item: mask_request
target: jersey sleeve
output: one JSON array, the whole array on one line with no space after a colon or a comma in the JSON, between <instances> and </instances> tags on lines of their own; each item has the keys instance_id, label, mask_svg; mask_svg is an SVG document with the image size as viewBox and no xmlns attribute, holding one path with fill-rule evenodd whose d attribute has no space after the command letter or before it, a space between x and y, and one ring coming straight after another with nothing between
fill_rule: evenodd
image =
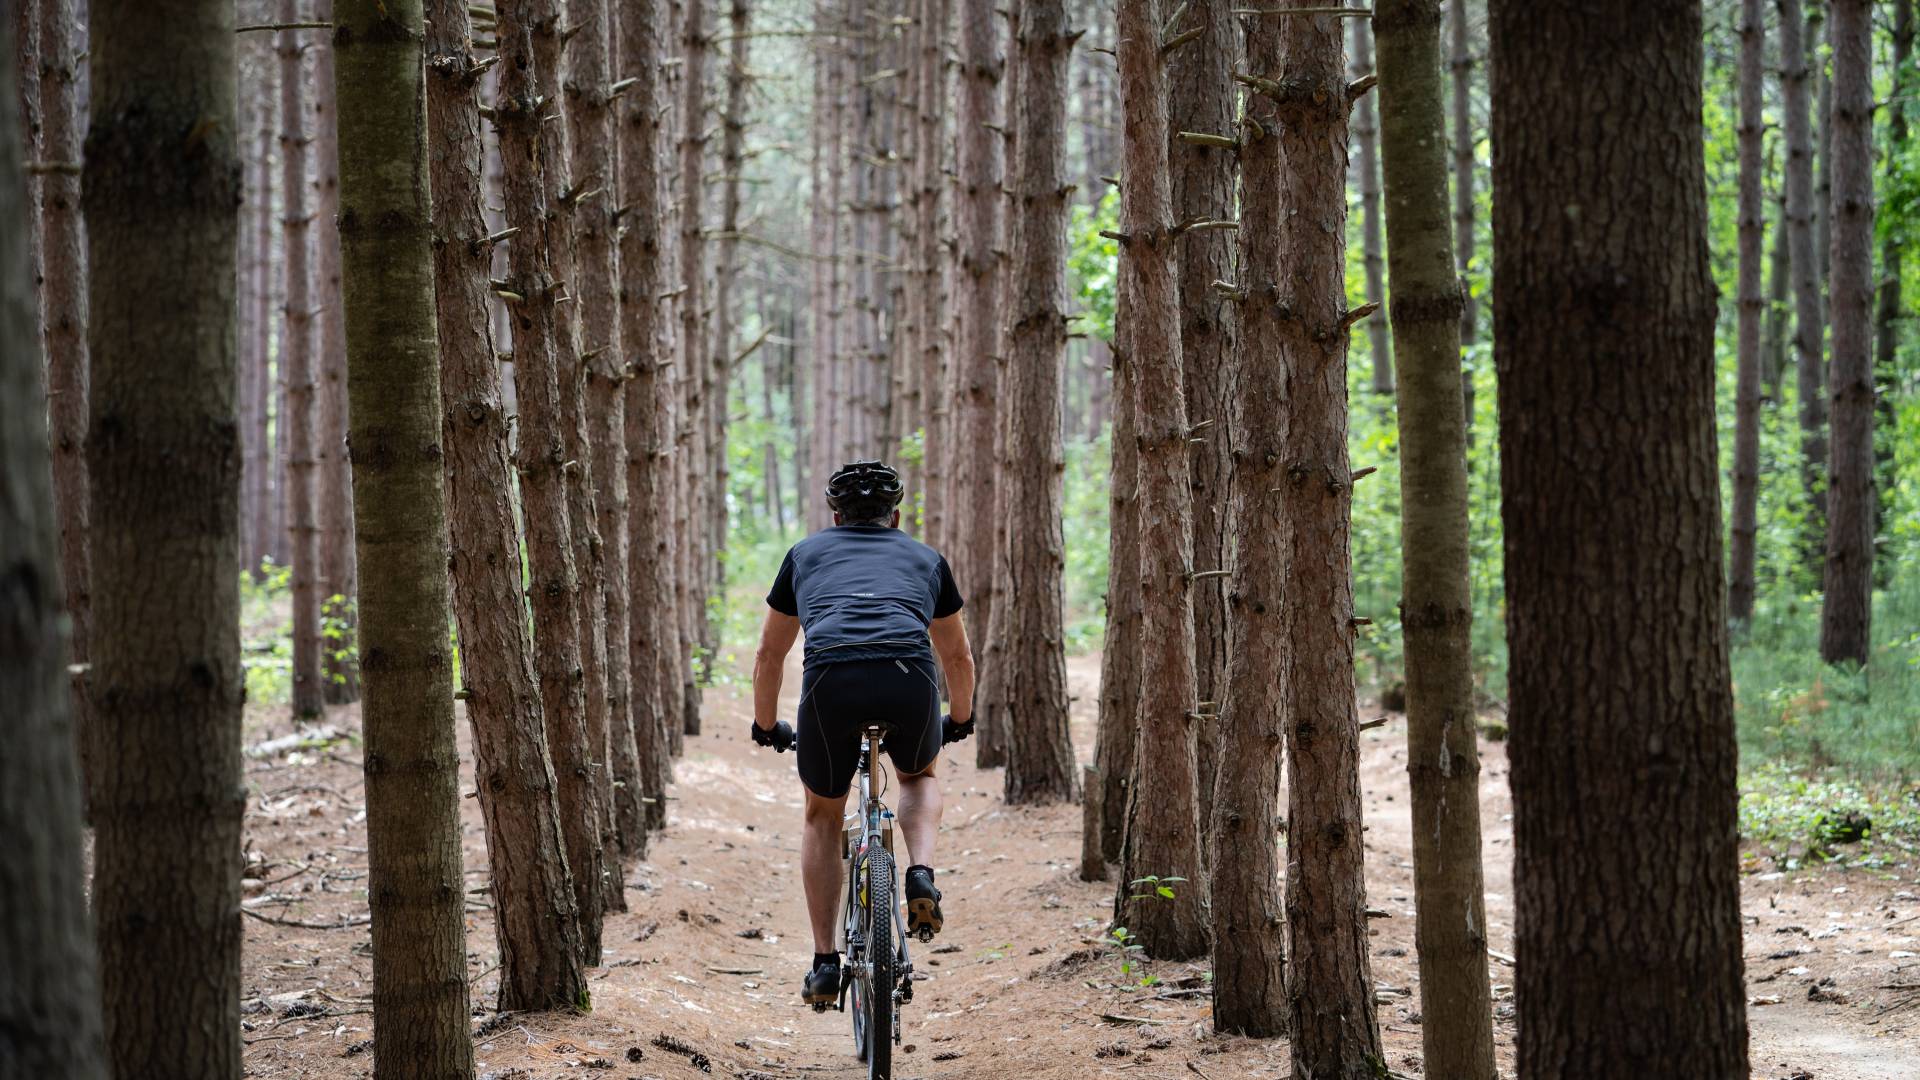
<instances>
[{"instance_id":1,"label":"jersey sleeve","mask_svg":"<svg viewBox=\"0 0 1920 1080\"><path fill-rule=\"evenodd\" d=\"M950 616L961 610L964 603L947 560L943 556L939 558L937 570L937 592L933 615L936 619Z\"/></svg>"},{"instance_id":2,"label":"jersey sleeve","mask_svg":"<svg viewBox=\"0 0 1920 1080\"><path fill-rule=\"evenodd\" d=\"M772 587L767 596L767 603L774 610L786 615L797 617L799 613L797 598L794 585L794 563L792 552L789 550L783 561Z\"/></svg>"}]
</instances>

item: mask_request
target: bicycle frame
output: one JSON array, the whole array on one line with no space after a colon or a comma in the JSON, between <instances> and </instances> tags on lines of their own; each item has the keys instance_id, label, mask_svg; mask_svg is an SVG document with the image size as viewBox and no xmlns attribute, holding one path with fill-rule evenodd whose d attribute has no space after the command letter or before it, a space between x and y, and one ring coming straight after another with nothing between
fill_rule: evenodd
<instances>
[{"instance_id":1,"label":"bicycle frame","mask_svg":"<svg viewBox=\"0 0 1920 1080\"><path fill-rule=\"evenodd\" d=\"M857 778L858 796L855 814L860 828L848 846L848 890L843 922L843 946L846 952L849 974L854 978L872 979L874 967L866 942L860 940L861 875L866 852L886 845L886 829L883 823L892 819L892 814L874 794L874 759L886 729L875 725L863 730ZM893 910L889 936L893 938L895 986L887 988L893 999L893 1031L886 1034L897 1044L900 1040L899 1006L911 1000L912 967L906 942L904 902L898 885L897 868L890 859L889 865L896 874L895 887L888 890Z\"/></svg>"}]
</instances>

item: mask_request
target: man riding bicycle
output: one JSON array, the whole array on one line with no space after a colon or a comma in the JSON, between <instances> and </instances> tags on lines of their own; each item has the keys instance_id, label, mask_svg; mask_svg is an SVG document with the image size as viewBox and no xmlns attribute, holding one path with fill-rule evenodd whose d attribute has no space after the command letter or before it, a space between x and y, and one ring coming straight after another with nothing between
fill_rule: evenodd
<instances>
[{"instance_id":1,"label":"man riding bicycle","mask_svg":"<svg viewBox=\"0 0 1920 1080\"><path fill-rule=\"evenodd\" d=\"M942 929L941 894L934 886L933 851L943 802L934 766L942 744L971 734L974 667L960 612L963 602L945 557L898 529L903 489L897 471L879 461L858 461L833 473L825 494L835 525L805 538L788 552L766 601L769 606L754 664L754 742L783 751L797 744L798 771L806 792L801 864L816 956L802 986L808 1004L832 1003L840 993L841 969L834 924L841 887L844 807L856 769L862 728L877 723L892 725L883 747L892 761L900 782L899 821L910 861L905 884L909 935ZM776 719L785 658L801 630L806 637L797 728ZM934 659L936 652L950 692L952 716L943 723Z\"/></svg>"}]
</instances>

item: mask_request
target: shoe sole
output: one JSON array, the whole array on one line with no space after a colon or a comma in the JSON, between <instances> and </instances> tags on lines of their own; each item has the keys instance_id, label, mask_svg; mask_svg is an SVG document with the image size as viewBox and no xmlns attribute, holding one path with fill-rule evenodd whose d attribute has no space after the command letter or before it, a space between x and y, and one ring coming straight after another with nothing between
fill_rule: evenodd
<instances>
[{"instance_id":1,"label":"shoe sole","mask_svg":"<svg viewBox=\"0 0 1920 1080\"><path fill-rule=\"evenodd\" d=\"M930 934L941 932L943 924L936 901L931 899L913 899L908 901L908 933L916 935L924 931Z\"/></svg>"},{"instance_id":2,"label":"shoe sole","mask_svg":"<svg viewBox=\"0 0 1920 1080\"><path fill-rule=\"evenodd\" d=\"M811 995L803 993L803 1003L818 1007L833 1005L838 1001L838 992L834 991L823 995Z\"/></svg>"}]
</instances>

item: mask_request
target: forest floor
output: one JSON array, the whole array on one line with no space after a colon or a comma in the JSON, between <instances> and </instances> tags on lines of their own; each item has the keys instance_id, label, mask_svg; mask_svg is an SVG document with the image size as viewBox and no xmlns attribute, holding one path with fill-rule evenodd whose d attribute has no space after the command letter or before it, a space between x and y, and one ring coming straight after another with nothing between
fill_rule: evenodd
<instances>
[{"instance_id":1,"label":"forest floor","mask_svg":"<svg viewBox=\"0 0 1920 1080\"><path fill-rule=\"evenodd\" d=\"M804 1008L796 988L810 955L797 863L801 800L792 757L755 749L747 739L744 688L709 688L704 727L677 764L669 826L627 876L629 911L608 918L603 966L593 970L591 1013L495 1015L496 981L483 828L475 801L463 802L477 1073L482 1078L790 1079L864 1076L854 1059L847 1015ZM1125 988L1117 954L1103 942L1113 886L1079 881L1080 807L1012 808L1002 805L999 773L975 770L970 745L941 763L947 802L939 858L946 932L914 953L923 980L906 1012L897 1076L949 1079L1099 1077L1215 1080L1289 1075L1286 1044L1212 1035L1201 964L1152 964L1157 986ZM247 925L242 1018L248 1076L333 1079L371 1075L364 801L356 742L357 708L330 710L331 744L249 755ZM1831 867L1780 873L1756 859L1743 884L1754 1077L1826 1080L1913 1077L1920 1057L1920 884L1911 865L1898 875ZM1372 923L1380 1023L1393 1070L1421 1076L1417 988L1403 719L1363 733L1369 903L1390 913ZM1511 832L1503 746L1484 746L1483 804L1499 1052L1504 1075L1513 1071ZM1091 753L1098 656L1070 660L1074 744L1084 760ZM285 707L249 707L249 746L293 732ZM469 737L461 722L465 790L472 790ZM798 681L796 668L786 681L789 713Z\"/></svg>"}]
</instances>

